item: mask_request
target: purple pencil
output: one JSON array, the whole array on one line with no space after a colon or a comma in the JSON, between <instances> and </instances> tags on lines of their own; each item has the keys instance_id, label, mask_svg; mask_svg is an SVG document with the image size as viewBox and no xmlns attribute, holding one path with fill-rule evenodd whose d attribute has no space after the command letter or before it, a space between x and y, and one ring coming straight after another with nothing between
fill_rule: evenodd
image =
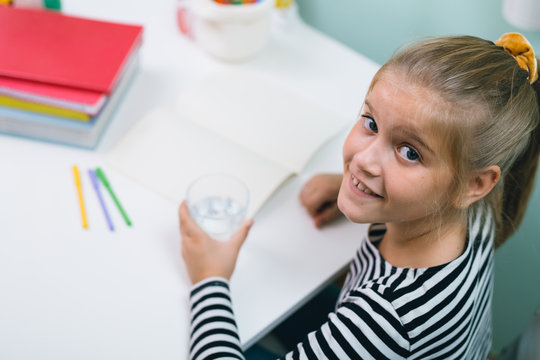
<instances>
[{"instance_id":1,"label":"purple pencil","mask_svg":"<svg viewBox=\"0 0 540 360\"><path fill-rule=\"evenodd\" d=\"M95 171L89 168L88 172L93 186L95 190L100 203L104 214L108 224L111 231L114 231L114 227L111 219L107 210L100 191L97 177Z\"/></svg>"}]
</instances>

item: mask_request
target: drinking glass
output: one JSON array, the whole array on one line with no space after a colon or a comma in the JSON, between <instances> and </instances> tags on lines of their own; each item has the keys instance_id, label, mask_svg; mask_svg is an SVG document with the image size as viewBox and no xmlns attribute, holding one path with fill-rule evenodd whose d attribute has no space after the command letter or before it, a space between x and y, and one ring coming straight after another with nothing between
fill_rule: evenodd
<instances>
[{"instance_id":1,"label":"drinking glass","mask_svg":"<svg viewBox=\"0 0 540 360\"><path fill-rule=\"evenodd\" d=\"M227 240L242 224L245 218L249 202L249 192L247 186L239 179L232 175L221 173L204 175L193 182L188 188L186 196L187 205L191 216L201 228L211 236L219 240Z\"/></svg>"}]
</instances>

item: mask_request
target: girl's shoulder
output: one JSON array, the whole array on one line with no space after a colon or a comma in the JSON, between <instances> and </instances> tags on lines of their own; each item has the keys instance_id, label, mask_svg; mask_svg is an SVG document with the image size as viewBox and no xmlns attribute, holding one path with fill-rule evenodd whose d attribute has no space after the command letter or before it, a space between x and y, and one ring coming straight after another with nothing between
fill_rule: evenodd
<instances>
[{"instance_id":1,"label":"girl's shoulder","mask_svg":"<svg viewBox=\"0 0 540 360\"><path fill-rule=\"evenodd\" d=\"M479 269L472 264L486 263L493 255L494 227L494 220L489 210L478 210L469 215L468 230L465 249L459 257L445 264L424 268L399 268L388 263L378 251L377 245L382 239L386 230L385 224L371 224L353 262L356 264L356 271L349 275L355 280L348 283L352 285L349 290L361 291L368 289L375 291L390 301L405 296L409 293L414 294L413 297L423 293L446 287L459 286L459 281L464 280L463 271L468 276L477 276L468 269Z\"/></svg>"},{"instance_id":2,"label":"girl's shoulder","mask_svg":"<svg viewBox=\"0 0 540 360\"><path fill-rule=\"evenodd\" d=\"M478 207L470 210L468 216L468 232L467 243L477 250L481 248L484 250L490 250L494 247L495 229L495 222L492 211L489 207L485 206L486 207Z\"/></svg>"}]
</instances>

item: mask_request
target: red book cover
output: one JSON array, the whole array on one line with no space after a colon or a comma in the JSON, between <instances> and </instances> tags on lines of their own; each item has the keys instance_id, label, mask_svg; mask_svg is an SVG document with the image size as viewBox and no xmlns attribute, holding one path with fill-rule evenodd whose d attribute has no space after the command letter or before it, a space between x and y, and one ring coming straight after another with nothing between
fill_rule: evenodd
<instances>
[{"instance_id":1,"label":"red book cover","mask_svg":"<svg viewBox=\"0 0 540 360\"><path fill-rule=\"evenodd\" d=\"M0 6L0 76L77 88L109 94L113 89L125 63L141 41L143 27L74 17L51 11L26 9Z\"/></svg>"}]
</instances>

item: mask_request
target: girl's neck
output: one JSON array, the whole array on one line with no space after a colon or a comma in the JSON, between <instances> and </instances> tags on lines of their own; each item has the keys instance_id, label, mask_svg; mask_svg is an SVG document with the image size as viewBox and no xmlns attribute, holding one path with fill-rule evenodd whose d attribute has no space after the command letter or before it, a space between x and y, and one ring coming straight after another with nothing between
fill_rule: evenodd
<instances>
[{"instance_id":1,"label":"girl's neck","mask_svg":"<svg viewBox=\"0 0 540 360\"><path fill-rule=\"evenodd\" d=\"M385 260L394 266L405 268L425 268L445 264L459 257L464 251L466 243L467 229L467 225L466 216L454 217L451 221L446 220L438 223L434 222L428 225L424 224L419 224L413 225L409 223L386 223L387 230L378 248Z\"/></svg>"}]
</instances>

